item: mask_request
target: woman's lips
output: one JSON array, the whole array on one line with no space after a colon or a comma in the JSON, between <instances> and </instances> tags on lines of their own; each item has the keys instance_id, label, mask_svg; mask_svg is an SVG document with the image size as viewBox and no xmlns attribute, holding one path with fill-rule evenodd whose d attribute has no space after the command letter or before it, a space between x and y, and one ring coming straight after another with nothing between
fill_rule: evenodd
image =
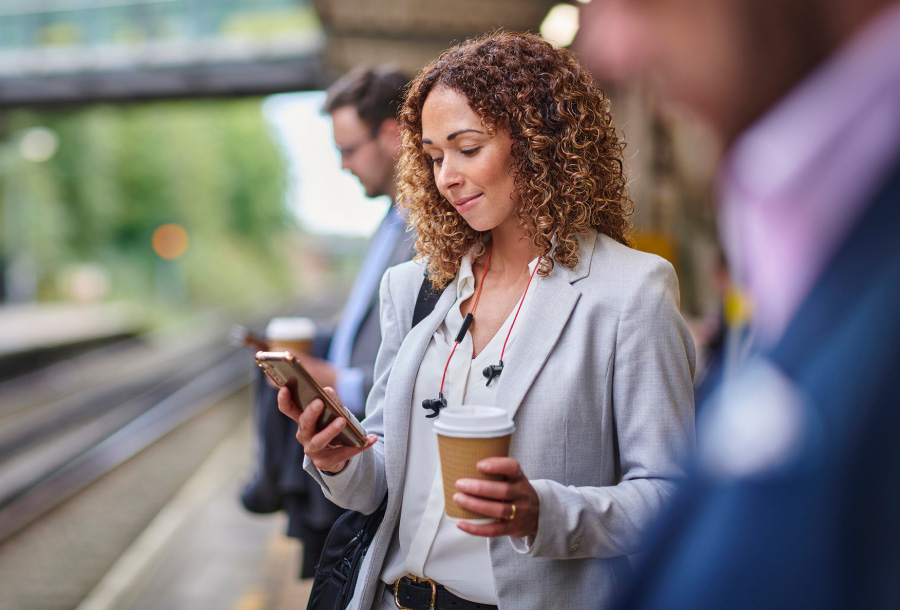
<instances>
[{"instance_id":1,"label":"woman's lips","mask_svg":"<svg viewBox=\"0 0 900 610\"><path fill-rule=\"evenodd\" d=\"M481 194L461 198L452 203L456 209L459 213L464 214L473 208L481 198Z\"/></svg>"}]
</instances>

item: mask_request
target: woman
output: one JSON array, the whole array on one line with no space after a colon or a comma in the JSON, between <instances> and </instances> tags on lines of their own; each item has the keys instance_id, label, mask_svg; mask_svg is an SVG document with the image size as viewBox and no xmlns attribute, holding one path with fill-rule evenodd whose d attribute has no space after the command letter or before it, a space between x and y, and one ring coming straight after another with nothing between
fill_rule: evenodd
<instances>
[{"instance_id":1,"label":"woman","mask_svg":"<svg viewBox=\"0 0 900 610\"><path fill-rule=\"evenodd\" d=\"M681 464L693 445L693 345L678 310L677 281L670 265L658 257L629 249L626 234L629 207L622 166L622 144L611 124L607 100L570 53L531 35L502 33L465 43L444 53L412 82L401 118L403 138L399 195L418 234L418 260L389 269L381 282L382 344L376 364L376 383L367 403L368 444L362 449L331 446L341 423L314 432L321 405L317 400L301 415L284 392L279 397L281 410L298 420L298 436L307 456L306 467L336 504L371 514L388 495L387 513L365 560L351 608L394 608L394 587L404 596L424 595L422 607L429 608L432 580L439 590L436 608L608 608L629 567L626 555L639 551L646 528L683 474ZM480 461L480 471L506 476L504 481L459 480L454 502L497 520L490 523L455 522L444 516L436 441L424 402L439 398L450 404L492 404L506 409L517 423L508 457ZM423 265L433 285L444 290L432 313L411 329L412 313L423 281ZM460 333L465 318L477 307L471 327Z\"/></svg>"}]
</instances>

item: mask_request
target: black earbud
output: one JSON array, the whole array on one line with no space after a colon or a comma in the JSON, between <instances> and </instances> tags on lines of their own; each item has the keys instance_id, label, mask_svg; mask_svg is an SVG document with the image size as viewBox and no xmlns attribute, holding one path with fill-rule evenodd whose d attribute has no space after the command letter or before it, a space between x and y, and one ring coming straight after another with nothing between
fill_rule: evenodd
<instances>
[{"instance_id":1,"label":"black earbud","mask_svg":"<svg viewBox=\"0 0 900 610\"><path fill-rule=\"evenodd\" d=\"M501 359L498 365L489 365L483 369L483 375L487 380L487 385L488 387L495 377L499 377L501 375L504 365Z\"/></svg>"},{"instance_id":2,"label":"black earbud","mask_svg":"<svg viewBox=\"0 0 900 610\"><path fill-rule=\"evenodd\" d=\"M433 410L431 414L426 415L426 418L433 418L438 416L440 409L447 407L447 402L442 393L439 393L439 397L436 399L427 399L423 400L422 407L427 410Z\"/></svg>"}]
</instances>

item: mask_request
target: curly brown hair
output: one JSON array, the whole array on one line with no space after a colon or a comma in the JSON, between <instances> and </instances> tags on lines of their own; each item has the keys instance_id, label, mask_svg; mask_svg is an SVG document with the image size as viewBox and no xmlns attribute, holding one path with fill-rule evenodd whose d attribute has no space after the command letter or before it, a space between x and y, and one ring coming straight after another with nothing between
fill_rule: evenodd
<instances>
[{"instance_id":1,"label":"curly brown hair","mask_svg":"<svg viewBox=\"0 0 900 610\"><path fill-rule=\"evenodd\" d=\"M424 68L411 84L400 116L402 147L399 169L399 201L417 232L417 259L425 259L434 285L443 287L457 274L462 256L481 240L483 233L474 230L440 194L422 146L422 109L429 92L443 86L464 95L491 134L498 128L507 131L512 140L513 175L520 202L515 213L526 234L544 258L539 273L547 275L555 262L571 269L577 264L577 236L593 228L627 245L628 218L634 205L626 193L623 159L624 142L612 125L608 98L570 51L556 47L535 35L509 32L498 32L454 46ZM558 243L550 255L553 233Z\"/></svg>"}]
</instances>

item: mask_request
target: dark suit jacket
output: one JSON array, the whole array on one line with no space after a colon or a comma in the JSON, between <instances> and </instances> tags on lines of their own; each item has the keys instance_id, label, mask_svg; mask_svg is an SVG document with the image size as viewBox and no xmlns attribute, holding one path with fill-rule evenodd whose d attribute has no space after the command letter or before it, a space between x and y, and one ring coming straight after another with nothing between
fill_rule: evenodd
<instances>
[{"instance_id":1,"label":"dark suit jacket","mask_svg":"<svg viewBox=\"0 0 900 610\"><path fill-rule=\"evenodd\" d=\"M363 390L366 397L371 390L374 382L374 365L378 350L381 344L380 314L379 307L379 288L380 282L374 282L372 291L369 297L369 304L367 312L356 333L350 358L350 366L362 369L364 374ZM383 274L388 268L410 260L414 253L415 234L403 232L397 241L384 268L380 272L379 276Z\"/></svg>"},{"instance_id":2,"label":"dark suit jacket","mask_svg":"<svg viewBox=\"0 0 900 610\"><path fill-rule=\"evenodd\" d=\"M900 169L896 170L829 265L776 346L757 355L787 378L805 405L804 429L789 457L763 471L740 477L718 477L701 465L659 529L658 542L621 607L629 609L799 609L900 608Z\"/></svg>"}]
</instances>

